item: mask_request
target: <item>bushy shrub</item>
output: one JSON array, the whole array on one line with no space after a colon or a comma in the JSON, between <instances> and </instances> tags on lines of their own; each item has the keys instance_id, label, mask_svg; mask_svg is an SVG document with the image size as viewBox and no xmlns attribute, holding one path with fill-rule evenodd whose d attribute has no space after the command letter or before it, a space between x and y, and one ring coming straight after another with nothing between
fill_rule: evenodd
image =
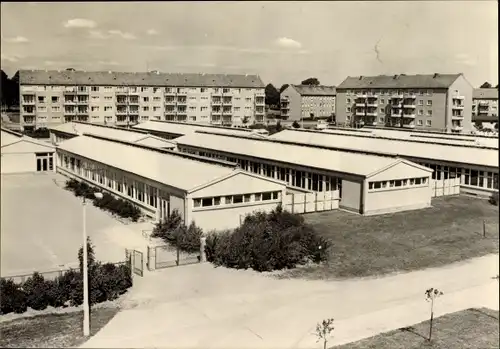
<instances>
[{"instance_id":1,"label":"bushy shrub","mask_svg":"<svg viewBox=\"0 0 500 349\"><path fill-rule=\"evenodd\" d=\"M169 217L162 221L156 224L153 230L152 237L162 238L166 243L179 248L179 250L190 253L195 253L200 251L200 240L203 233L202 229L200 228L193 222L188 226L184 226L182 218L177 210L173 210Z\"/></svg>"},{"instance_id":2,"label":"bushy shrub","mask_svg":"<svg viewBox=\"0 0 500 349\"><path fill-rule=\"evenodd\" d=\"M10 280L1 280L0 297L1 313L6 314L12 312L22 313L29 307L35 310L42 310L48 306L59 307L68 305L77 306L83 304L83 280L82 276L83 262L83 251L81 247L78 254L80 262L80 270L70 270L53 280L45 280L39 273L35 273L25 283L17 284ZM88 245L89 302L91 305L109 300L113 300L127 291L132 285L131 270L129 264L115 265L110 263L102 264L95 260L93 247L89 239Z\"/></svg>"},{"instance_id":3,"label":"bushy shrub","mask_svg":"<svg viewBox=\"0 0 500 349\"><path fill-rule=\"evenodd\" d=\"M89 200L93 201L94 206L113 213L123 218L130 218L132 221L137 222L141 216L141 210L130 202L122 199L116 198L112 195L106 192L103 193L103 197L101 199L97 199L94 194L100 190L96 188L88 185L87 183L78 181L74 179L69 179L66 183L66 189L71 190L78 197L84 197Z\"/></svg>"},{"instance_id":4,"label":"bushy shrub","mask_svg":"<svg viewBox=\"0 0 500 349\"><path fill-rule=\"evenodd\" d=\"M21 285L15 283L14 281L10 280L1 279L0 284L0 308L1 314L7 314L13 312L18 313L22 313L27 310L26 293L22 290Z\"/></svg>"},{"instance_id":5,"label":"bushy shrub","mask_svg":"<svg viewBox=\"0 0 500 349\"><path fill-rule=\"evenodd\" d=\"M208 234L205 249L207 260L215 264L233 268L251 268L257 271L268 271L292 268L310 261L318 263L327 259L329 244L327 240L319 236L311 226L305 223L302 216L284 211L279 207L270 213L258 212L246 217L242 225L232 232L228 231Z\"/></svg>"},{"instance_id":6,"label":"bushy shrub","mask_svg":"<svg viewBox=\"0 0 500 349\"><path fill-rule=\"evenodd\" d=\"M494 205L498 206L499 204L499 194L500 193L496 192L492 194L489 199L489 202Z\"/></svg>"}]
</instances>

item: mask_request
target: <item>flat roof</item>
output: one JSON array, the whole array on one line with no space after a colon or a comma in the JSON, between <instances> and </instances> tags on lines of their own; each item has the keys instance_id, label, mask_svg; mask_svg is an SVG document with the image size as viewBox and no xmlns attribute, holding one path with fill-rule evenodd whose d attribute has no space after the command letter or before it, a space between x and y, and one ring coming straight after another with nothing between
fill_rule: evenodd
<instances>
[{"instance_id":1,"label":"flat roof","mask_svg":"<svg viewBox=\"0 0 500 349\"><path fill-rule=\"evenodd\" d=\"M233 173L236 169L228 166L216 165L190 159L184 157L155 150L103 139L95 138L91 136L84 135L73 138L62 143L57 148L118 169L173 187L186 191Z\"/></svg>"},{"instance_id":2,"label":"flat roof","mask_svg":"<svg viewBox=\"0 0 500 349\"><path fill-rule=\"evenodd\" d=\"M203 132L197 132L197 133L186 135L177 139L178 145L183 145L257 158L292 164L296 165L361 176L365 177L394 163L400 160L392 158L380 156L360 154L296 145L285 144L268 140L255 139L248 137L240 137L229 135L212 134Z\"/></svg>"},{"instance_id":3,"label":"flat roof","mask_svg":"<svg viewBox=\"0 0 500 349\"><path fill-rule=\"evenodd\" d=\"M51 131L57 131L66 133L71 134L76 136L85 133L90 133L95 135L99 135L105 137L113 138L122 140L132 142L142 139L149 134L146 132L141 132L137 130L123 129L111 126L99 125L87 123L79 122L69 122L54 126L50 126L47 128Z\"/></svg>"},{"instance_id":4,"label":"flat roof","mask_svg":"<svg viewBox=\"0 0 500 349\"><path fill-rule=\"evenodd\" d=\"M150 120L133 126L133 129L147 131L152 131L165 133L169 134L184 135L198 131L198 130L203 131L215 132L220 133L248 135L252 134L253 130L245 128L240 128L224 127L212 125L208 125L179 122L175 122L154 120Z\"/></svg>"},{"instance_id":5,"label":"flat roof","mask_svg":"<svg viewBox=\"0 0 500 349\"><path fill-rule=\"evenodd\" d=\"M300 130L290 130L286 129L269 137L272 139L287 142L292 142L301 143L305 145L312 145L328 147L376 154L444 161L458 163L490 167L498 167L498 150L496 149L473 147L460 147L447 144L437 144L422 142L411 142L403 141L396 143L394 139L388 139L372 137L363 137L351 135L335 134L324 132L319 132Z\"/></svg>"},{"instance_id":6,"label":"flat roof","mask_svg":"<svg viewBox=\"0 0 500 349\"><path fill-rule=\"evenodd\" d=\"M490 137L491 138L484 137L464 136L449 134L440 134L394 130L389 129L367 128L365 132L353 132L345 130L333 129L324 129L322 132L338 134L355 135L360 137L364 136L383 137L398 140L404 140L416 142L420 142L444 144L475 147L488 147L498 149L498 138Z\"/></svg>"}]
</instances>

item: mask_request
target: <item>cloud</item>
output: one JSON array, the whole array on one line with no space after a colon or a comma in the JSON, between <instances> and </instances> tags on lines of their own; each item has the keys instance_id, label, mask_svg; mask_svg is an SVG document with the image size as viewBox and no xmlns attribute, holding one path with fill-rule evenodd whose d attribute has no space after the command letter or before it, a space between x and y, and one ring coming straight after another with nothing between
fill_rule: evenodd
<instances>
[{"instance_id":1,"label":"cloud","mask_svg":"<svg viewBox=\"0 0 500 349\"><path fill-rule=\"evenodd\" d=\"M11 56L1 53L1 61L13 62L11 63L13 63L18 61L20 57L15 56Z\"/></svg>"},{"instance_id":2,"label":"cloud","mask_svg":"<svg viewBox=\"0 0 500 349\"><path fill-rule=\"evenodd\" d=\"M90 38L103 40L112 38L113 37L119 37L123 39L130 40L136 39L136 36L130 33L124 32L114 29L115 30L110 30L106 33L104 33L98 30L93 30L89 31Z\"/></svg>"},{"instance_id":3,"label":"cloud","mask_svg":"<svg viewBox=\"0 0 500 349\"><path fill-rule=\"evenodd\" d=\"M136 39L135 35L131 34L132 33L123 32L119 30L113 29L115 30L109 30L108 33L112 35L118 36L124 39L131 40Z\"/></svg>"},{"instance_id":4,"label":"cloud","mask_svg":"<svg viewBox=\"0 0 500 349\"><path fill-rule=\"evenodd\" d=\"M455 55L455 59L457 63L468 66L473 66L477 65L477 60L467 54L461 53L459 53Z\"/></svg>"},{"instance_id":5,"label":"cloud","mask_svg":"<svg viewBox=\"0 0 500 349\"><path fill-rule=\"evenodd\" d=\"M147 32L148 35L157 35L159 34L158 31L157 31L154 29L148 29Z\"/></svg>"},{"instance_id":6,"label":"cloud","mask_svg":"<svg viewBox=\"0 0 500 349\"><path fill-rule=\"evenodd\" d=\"M30 41L25 37L21 36L15 36L17 37L9 38L3 38L2 36L2 40L3 40L8 43L26 43Z\"/></svg>"},{"instance_id":7,"label":"cloud","mask_svg":"<svg viewBox=\"0 0 500 349\"><path fill-rule=\"evenodd\" d=\"M121 65L118 62L114 61L98 61L97 64L101 65L112 66L116 66Z\"/></svg>"},{"instance_id":8,"label":"cloud","mask_svg":"<svg viewBox=\"0 0 500 349\"><path fill-rule=\"evenodd\" d=\"M301 48L302 46L303 45L299 42L289 38L283 37L282 38L278 38L276 41L276 44L281 47L290 48Z\"/></svg>"},{"instance_id":9,"label":"cloud","mask_svg":"<svg viewBox=\"0 0 500 349\"><path fill-rule=\"evenodd\" d=\"M65 22L64 25L65 28L95 28L97 25L97 23L91 20L87 19L79 18L74 18L76 19L71 19Z\"/></svg>"}]
</instances>

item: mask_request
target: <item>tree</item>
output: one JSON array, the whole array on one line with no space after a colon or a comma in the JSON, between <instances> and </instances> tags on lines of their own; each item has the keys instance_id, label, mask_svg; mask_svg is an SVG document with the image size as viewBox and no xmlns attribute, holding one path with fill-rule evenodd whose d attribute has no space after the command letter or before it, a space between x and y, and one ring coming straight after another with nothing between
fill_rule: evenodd
<instances>
[{"instance_id":1,"label":"tree","mask_svg":"<svg viewBox=\"0 0 500 349\"><path fill-rule=\"evenodd\" d=\"M436 299L444 294L444 293L434 288L430 288L425 291L425 296L426 301L431 303L431 310L430 321L429 336L428 341L431 341L432 337L433 319L433 311L434 303L435 299Z\"/></svg>"},{"instance_id":2,"label":"tree","mask_svg":"<svg viewBox=\"0 0 500 349\"><path fill-rule=\"evenodd\" d=\"M268 84L265 88L265 103L270 106L275 106L279 105L280 99L280 94L278 90L271 84Z\"/></svg>"},{"instance_id":3,"label":"tree","mask_svg":"<svg viewBox=\"0 0 500 349\"><path fill-rule=\"evenodd\" d=\"M492 88L492 86L489 82L485 82L479 87L482 88Z\"/></svg>"},{"instance_id":4,"label":"tree","mask_svg":"<svg viewBox=\"0 0 500 349\"><path fill-rule=\"evenodd\" d=\"M289 84L283 84L280 89L279 92L282 93L285 89L289 87Z\"/></svg>"},{"instance_id":5,"label":"tree","mask_svg":"<svg viewBox=\"0 0 500 349\"><path fill-rule=\"evenodd\" d=\"M300 128L300 124L295 120L292 125L293 128Z\"/></svg>"},{"instance_id":6,"label":"tree","mask_svg":"<svg viewBox=\"0 0 500 349\"><path fill-rule=\"evenodd\" d=\"M15 106L19 104L19 72L17 72L10 80L6 74L2 69L1 74L1 83L0 87L1 101L1 105L9 107Z\"/></svg>"},{"instance_id":7,"label":"tree","mask_svg":"<svg viewBox=\"0 0 500 349\"><path fill-rule=\"evenodd\" d=\"M328 338L332 336L331 333L334 329L333 323L335 319L332 318L324 320L322 322L317 324L316 329L316 336L318 337L317 342L321 341L322 339L323 343L323 349L326 349L327 347Z\"/></svg>"},{"instance_id":8,"label":"tree","mask_svg":"<svg viewBox=\"0 0 500 349\"><path fill-rule=\"evenodd\" d=\"M320 85L320 83L318 79L313 77L309 78L301 82L302 85Z\"/></svg>"}]
</instances>

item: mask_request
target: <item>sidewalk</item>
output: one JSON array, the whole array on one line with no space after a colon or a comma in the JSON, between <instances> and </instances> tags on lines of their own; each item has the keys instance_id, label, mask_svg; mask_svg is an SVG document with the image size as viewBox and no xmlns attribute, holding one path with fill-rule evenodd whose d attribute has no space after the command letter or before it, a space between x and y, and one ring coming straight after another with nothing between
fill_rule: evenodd
<instances>
[{"instance_id":1,"label":"sidewalk","mask_svg":"<svg viewBox=\"0 0 500 349\"><path fill-rule=\"evenodd\" d=\"M140 288L144 287L143 299L151 299L153 303L120 312L111 322L82 347L101 347L230 348L319 348L314 334L315 324L329 317L335 318L335 334L331 345L346 343L427 320L429 315L429 306L424 297L425 288L436 287L446 293L436 302L435 312L438 316L472 307L486 307L498 309L498 281L490 279L498 274L498 256L488 256L457 265L376 279L329 282L294 280L274 280L260 276L261 282L253 273L228 271L222 268L213 269L209 264L196 265L191 269L152 273ZM193 273L193 279L176 282L174 275L180 277L181 273ZM153 281L157 288L151 288L147 294L148 283ZM227 282L222 282L226 272L230 276ZM243 279L248 275L252 275L246 284ZM200 285L194 282L204 275ZM139 287L135 296L139 297L142 291ZM237 285L229 285L232 278Z\"/></svg>"}]
</instances>

